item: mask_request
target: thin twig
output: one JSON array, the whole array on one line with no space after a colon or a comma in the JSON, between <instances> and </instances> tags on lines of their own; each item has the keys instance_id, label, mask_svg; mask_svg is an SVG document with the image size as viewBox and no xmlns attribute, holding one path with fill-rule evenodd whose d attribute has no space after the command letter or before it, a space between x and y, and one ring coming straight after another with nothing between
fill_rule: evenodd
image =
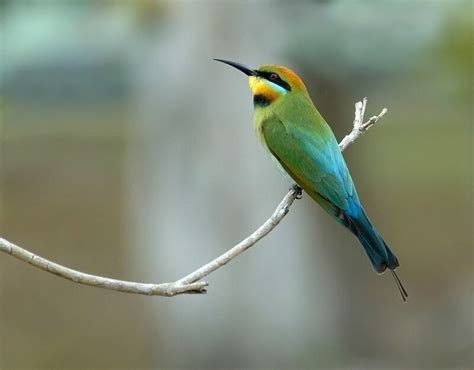
<instances>
[{"instance_id":1,"label":"thin twig","mask_svg":"<svg viewBox=\"0 0 474 370\"><path fill-rule=\"evenodd\" d=\"M387 108L383 108L381 112L376 116L371 117L368 121L364 123L364 116L366 108L367 103L367 99L365 96L361 103L360 101L355 104L355 116L353 124L353 128L351 132L343 138L339 144L341 151L343 151L359 137L369 129L375 124L387 113Z\"/></svg>"},{"instance_id":2,"label":"thin twig","mask_svg":"<svg viewBox=\"0 0 474 370\"><path fill-rule=\"evenodd\" d=\"M273 230L287 214L293 202L301 196L301 189L297 186L293 186L280 203L270 218L250 235L223 254L184 277L174 282L156 284L148 283L141 283L118 280L85 273L63 266L36 255L0 237L0 251L6 253L43 270L72 281L76 283L128 293L171 297L180 294L206 293L208 283L200 280L226 264L251 247ZM345 149L377 122L387 111L386 107L376 116L371 117L367 122L363 123L367 102L367 97L355 104L355 116L352 130L339 144L341 151Z\"/></svg>"}]
</instances>

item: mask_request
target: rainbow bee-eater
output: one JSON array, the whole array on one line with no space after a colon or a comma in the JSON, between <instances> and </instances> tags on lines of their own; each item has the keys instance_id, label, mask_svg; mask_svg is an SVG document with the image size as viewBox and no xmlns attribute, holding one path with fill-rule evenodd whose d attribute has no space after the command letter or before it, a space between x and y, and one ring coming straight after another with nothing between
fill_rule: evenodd
<instances>
[{"instance_id":1,"label":"rainbow bee-eater","mask_svg":"<svg viewBox=\"0 0 474 370\"><path fill-rule=\"evenodd\" d=\"M408 295L394 270L399 266L398 259L389 248L381 236L371 223L360 201L352 179L335 137L331 129L314 105L301 78L295 73L286 67L274 65L263 65L256 69L249 68L239 63L220 59L215 59L238 69L247 75L254 105L254 128L258 138L278 165L313 199L330 215L349 230L358 238L370 260L375 271L380 274L389 269L405 302Z\"/></svg>"}]
</instances>

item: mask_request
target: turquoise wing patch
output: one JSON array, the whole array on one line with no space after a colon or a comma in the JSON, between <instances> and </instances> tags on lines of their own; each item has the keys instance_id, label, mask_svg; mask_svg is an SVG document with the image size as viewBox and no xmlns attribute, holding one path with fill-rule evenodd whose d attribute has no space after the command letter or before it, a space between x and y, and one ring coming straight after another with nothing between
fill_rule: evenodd
<instances>
[{"instance_id":1,"label":"turquoise wing patch","mask_svg":"<svg viewBox=\"0 0 474 370\"><path fill-rule=\"evenodd\" d=\"M344 210L349 208L348 202L350 198L358 198L350 175L337 143L332 136L328 138L317 132L310 132L306 129L284 124L275 117L264 122L262 126L263 134L268 148L275 157L297 182L302 182L301 187L309 188L338 208Z\"/></svg>"}]
</instances>

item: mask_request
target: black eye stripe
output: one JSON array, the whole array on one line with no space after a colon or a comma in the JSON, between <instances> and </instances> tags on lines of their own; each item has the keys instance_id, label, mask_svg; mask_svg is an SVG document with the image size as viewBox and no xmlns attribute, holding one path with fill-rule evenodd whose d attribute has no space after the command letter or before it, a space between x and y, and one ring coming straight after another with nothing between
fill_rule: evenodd
<instances>
[{"instance_id":1,"label":"black eye stripe","mask_svg":"<svg viewBox=\"0 0 474 370\"><path fill-rule=\"evenodd\" d=\"M282 87L288 91L291 91L291 86L285 81L281 79L279 75L274 72L258 71L257 70L258 75ZM276 75L276 79L274 78Z\"/></svg>"}]
</instances>

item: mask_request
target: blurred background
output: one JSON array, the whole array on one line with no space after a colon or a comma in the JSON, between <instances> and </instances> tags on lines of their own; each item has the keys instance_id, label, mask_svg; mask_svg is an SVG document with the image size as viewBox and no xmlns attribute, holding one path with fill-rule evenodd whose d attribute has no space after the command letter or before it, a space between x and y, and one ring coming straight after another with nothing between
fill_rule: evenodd
<instances>
[{"instance_id":1,"label":"blurred background","mask_svg":"<svg viewBox=\"0 0 474 370\"><path fill-rule=\"evenodd\" d=\"M271 63L287 65L302 76L318 108L340 139L351 130L355 102L368 96L367 118L388 107L388 113L379 124L344 153L366 210L402 262L399 273L411 296L404 305L390 276L376 276L356 239L331 219L307 196L296 202L281 225L255 247L207 279L211 285L207 296L181 296L172 299L129 295L74 284L0 254L0 368L348 368L399 369L473 368L474 332L472 203L473 45L473 1L273 1L4 1L0 2L0 235L42 256L82 271L132 281L159 282L175 280L219 255L255 229L272 213L290 185L278 172L257 141L252 130L252 102L244 75L211 59L217 56L255 66Z\"/></svg>"}]
</instances>

